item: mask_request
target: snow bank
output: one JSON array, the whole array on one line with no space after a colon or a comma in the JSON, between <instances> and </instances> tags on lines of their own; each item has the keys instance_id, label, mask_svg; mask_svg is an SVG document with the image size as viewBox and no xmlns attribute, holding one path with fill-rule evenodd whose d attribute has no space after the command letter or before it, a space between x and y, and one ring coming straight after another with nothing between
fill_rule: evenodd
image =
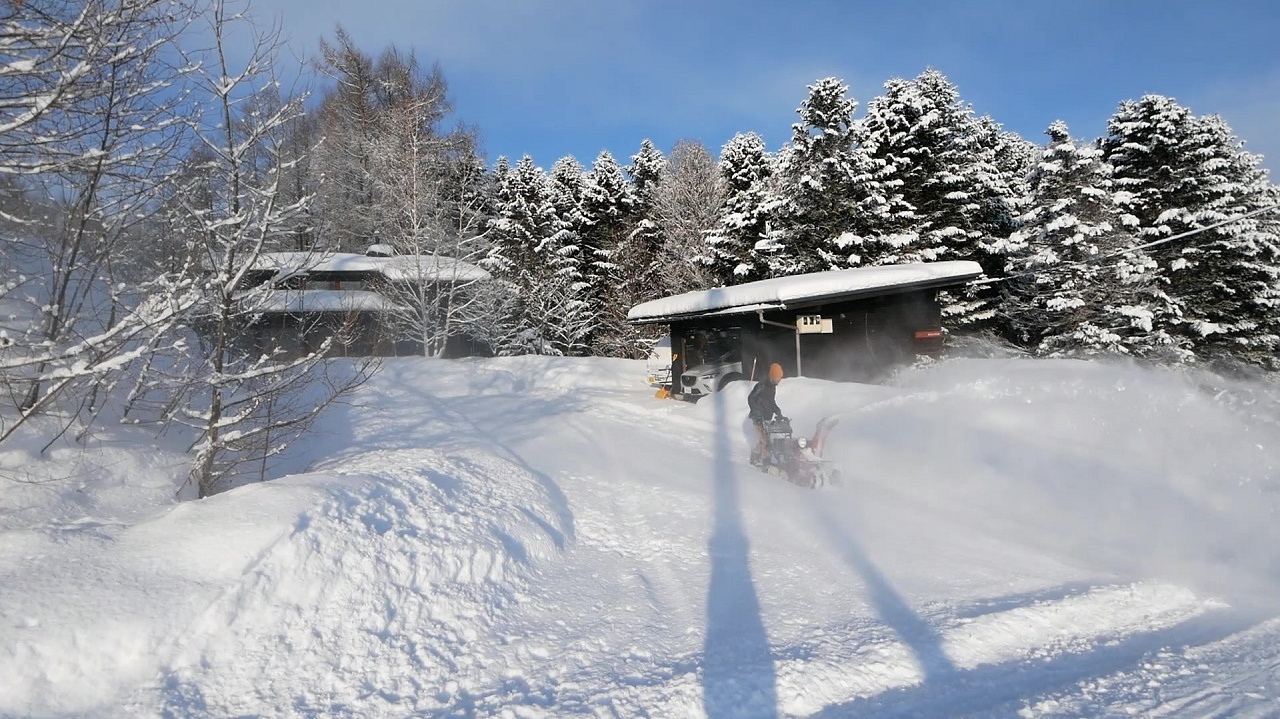
<instances>
[{"instance_id":1,"label":"snow bank","mask_svg":"<svg viewBox=\"0 0 1280 719\"><path fill-rule=\"evenodd\" d=\"M75 429L62 434L59 440L50 443L48 438L58 435L64 427L52 418L39 417L29 420L27 427L0 444L0 532L32 530L50 526L76 526L88 524L119 525L140 521L174 505L179 487L189 471L189 457L167 440L157 440L153 431L127 426L101 427L78 441ZM0 560L13 555L0 551Z\"/></svg>"},{"instance_id":2,"label":"snow bank","mask_svg":"<svg viewBox=\"0 0 1280 719\"><path fill-rule=\"evenodd\" d=\"M197 503L185 503L135 526L83 523L7 535L2 620L12 641L0 646L0 674L9 688L0 694L0 714L99 713L124 705L130 714L201 714L424 712L456 701L471 676L493 681L483 641L494 618L517 603L530 572L557 554L563 541L540 485L524 471L492 456L445 455L425 450L369 453L330 471L244 487Z\"/></svg>"}]
</instances>

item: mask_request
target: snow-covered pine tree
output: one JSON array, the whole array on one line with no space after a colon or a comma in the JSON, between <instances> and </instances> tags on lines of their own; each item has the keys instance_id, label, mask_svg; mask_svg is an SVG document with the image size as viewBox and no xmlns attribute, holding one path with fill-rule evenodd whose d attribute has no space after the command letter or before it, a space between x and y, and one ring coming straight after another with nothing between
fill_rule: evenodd
<instances>
[{"instance_id":1,"label":"snow-covered pine tree","mask_svg":"<svg viewBox=\"0 0 1280 719\"><path fill-rule=\"evenodd\" d=\"M480 219L485 249L476 263L490 273L490 280L476 286L472 297L477 311L463 325L471 339L498 355L517 354L512 349L512 341L520 331L521 321L520 287L513 272L514 264L505 255L498 226L512 171L508 157L500 155L485 175L484 189L481 198Z\"/></svg>"},{"instance_id":2,"label":"snow-covered pine tree","mask_svg":"<svg viewBox=\"0 0 1280 719\"><path fill-rule=\"evenodd\" d=\"M497 187L489 233L490 249L481 265L493 273L500 287L507 287L505 296L500 292L488 293L498 316L489 341L497 354L580 354L586 351L587 331L594 326L594 310L587 301L588 286L583 275L583 263L579 240L586 221L582 212L583 168L570 156L556 162L549 177L526 155L514 168L505 169L502 161L495 170Z\"/></svg>"},{"instance_id":3,"label":"snow-covered pine tree","mask_svg":"<svg viewBox=\"0 0 1280 719\"><path fill-rule=\"evenodd\" d=\"M1150 94L1138 100L1123 102L1108 122L1108 134L1102 145L1132 214L1137 218L1140 240L1148 242L1200 228L1265 207L1273 202L1274 190L1256 157L1246 152L1226 124L1216 116L1198 118L1171 98ZM1179 338L1179 346L1205 360L1229 359L1271 365L1280 340L1280 238L1268 218L1253 218L1206 231L1183 240L1158 246L1150 250L1175 309L1163 315L1168 326L1156 326ZM1191 359L1187 351L1179 359Z\"/></svg>"},{"instance_id":4,"label":"snow-covered pine tree","mask_svg":"<svg viewBox=\"0 0 1280 719\"><path fill-rule=\"evenodd\" d=\"M663 171L651 212L651 217L661 230L664 243L657 261L661 271L661 294L675 294L708 288L715 284L706 265L699 263L697 259L705 250L704 233L716 224L724 198L724 184L719 175L716 161L702 144L691 140L677 141Z\"/></svg>"},{"instance_id":5,"label":"snow-covered pine tree","mask_svg":"<svg viewBox=\"0 0 1280 719\"><path fill-rule=\"evenodd\" d=\"M521 354L557 354L545 328L548 318L535 308L541 305L536 299L537 294L545 291L554 273L543 255L547 243L561 228L551 198L546 174L526 154L513 168L500 159L495 170L497 182L494 216L489 223L490 248L480 263L507 289L512 298L496 297L498 309L508 316L501 322L506 330L493 338L495 352L502 355Z\"/></svg>"},{"instance_id":6,"label":"snow-covered pine tree","mask_svg":"<svg viewBox=\"0 0 1280 719\"><path fill-rule=\"evenodd\" d=\"M500 155L495 161L493 167L490 172L490 179L489 183L493 197L491 197L490 206L491 214L497 202L497 193L506 181L511 170L510 161L505 155Z\"/></svg>"},{"instance_id":7,"label":"snow-covered pine tree","mask_svg":"<svg viewBox=\"0 0 1280 719\"><path fill-rule=\"evenodd\" d=\"M654 202L657 191L668 165L668 161L649 139L644 139L636 154L631 157L631 164L625 169L631 178L637 209L649 209Z\"/></svg>"},{"instance_id":8,"label":"snow-covered pine tree","mask_svg":"<svg viewBox=\"0 0 1280 719\"><path fill-rule=\"evenodd\" d=\"M501 154L494 162L493 166L488 170L483 210L484 220L483 226L487 240L487 246L485 257L481 259L480 264L485 264L487 258L496 244L493 225L500 213L501 201L500 196L509 181L509 176L512 170L509 159Z\"/></svg>"},{"instance_id":9,"label":"snow-covered pine tree","mask_svg":"<svg viewBox=\"0 0 1280 719\"><path fill-rule=\"evenodd\" d=\"M573 267L577 281L582 281L581 237L587 226L587 222L583 208L583 197L585 182L585 169L573 156L565 156L555 162L548 177L547 193L555 220L555 231L538 251L558 255L560 259L545 262L546 266L558 268Z\"/></svg>"},{"instance_id":10,"label":"snow-covered pine tree","mask_svg":"<svg viewBox=\"0 0 1280 719\"><path fill-rule=\"evenodd\" d=\"M664 291L663 272L661 260L665 237L661 226L654 221L654 210L667 161L647 138L632 158L626 172L630 177L634 200L632 211L632 227L619 246L615 258L621 283L619 299L624 313L633 305L662 296Z\"/></svg>"},{"instance_id":11,"label":"snow-covered pine tree","mask_svg":"<svg viewBox=\"0 0 1280 719\"><path fill-rule=\"evenodd\" d=\"M1016 341L1045 356L1134 352L1153 339L1145 330L1145 319L1134 309L1154 298L1144 295L1151 285L1149 279L1132 273L1143 261L1141 257L1125 257L1126 277L1116 276L1117 257L1104 262L1100 260L1134 243L1115 201L1110 169L1097 146L1073 141L1066 124L1058 121L1048 127L1049 142L1028 178L1030 194L1026 202L1027 209L1018 219L1020 225L1000 249L1009 257L1007 271L1013 278L1006 286L1005 311Z\"/></svg>"},{"instance_id":12,"label":"snow-covered pine tree","mask_svg":"<svg viewBox=\"0 0 1280 719\"><path fill-rule=\"evenodd\" d=\"M858 103L847 96L848 87L835 78L825 78L808 87L808 97L797 110L800 120L793 124L790 143L779 156L773 197L769 202L774 220L766 241L757 247L756 261L764 264L766 276L779 276L818 271L863 264L862 238L866 211L880 204L869 160L854 140L854 113Z\"/></svg>"},{"instance_id":13,"label":"snow-covered pine tree","mask_svg":"<svg viewBox=\"0 0 1280 719\"><path fill-rule=\"evenodd\" d=\"M602 151L594 161L584 183L582 207L586 223L581 235L582 265L584 279L587 284L587 300L596 319L596 324L589 336L589 346L593 354L611 356L632 356L637 350L638 334L625 320L627 310L621 297L618 267L616 263L618 249L634 225L635 197L631 186L617 162L608 151Z\"/></svg>"},{"instance_id":14,"label":"snow-covered pine tree","mask_svg":"<svg viewBox=\"0 0 1280 719\"><path fill-rule=\"evenodd\" d=\"M584 261L581 242L587 223L583 208L585 170L575 158L566 155L553 165L548 182L548 193L555 220L555 230L538 249L540 288L535 294L546 308L543 334L548 337L557 354L570 355L585 353L588 330L595 324L595 311L588 302L589 286L584 273Z\"/></svg>"},{"instance_id":15,"label":"snow-covered pine tree","mask_svg":"<svg viewBox=\"0 0 1280 719\"><path fill-rule=\"evenodd\" d=\"M893 79L885 84L885 93L871 100L855 132L859 143L874 163L873 177L887 199L870 214L871 227L866 236L865 264L882 264L943 260L974 260L981 263L988 274L995 276L1004 268L997 241L1014 230L1009 206L1014 192L997 165L998 154L1009 144L988 122L977 121L969 107L961 102L958 90L939 72L931 68L912 80ZM988 286L975 292L964 291L944 296L944 312L958 323L975 329L994 322L999 292Z\"/></svg>"},{"instance_id":16,"label":"snow-covered pine tree","mask_svg":"<svg viewBox=\"0 0 1280 719\"><path fill-rule=\"evenodd\" d=\"M991 148L994 164L1008 195L1005 199L1009 205L1006 209L1019 214L1025 209L1024 203L1029 194L1029 181L1031 176L1041 159L1043 148L1013 132L1005 130L987 114L977 118L980 136L988 137L980 144Z\"/></svg>"},{"instance_id":17,"label":"snow-covered pine tree","mask_svg":"<svg viewBox=\"0 0 1280 719\"><path fill-rule=\"evenodd\" d=\"M724 286L762 279L765 275L765 268L757 265L755 252L757 245L766 242L769 225L769 190L773 177L773 163L761 137L755 133L738 133L722 147L718 164L718 173L724 188L725 197L714 226L705 233L705 247L695 260L707 268L716 284Z\"/></svg>"},{"instance_id":18,"label":"snow-covered pine tree","mask_svg":"<svg viewBox=\"0 0 1280 719\"><path fill-rule=\"evenodd\" d=\"M556 232L556 217L547 189L547 177L529 155L525 155L512 167L507 168L504 158L500 158L495 168L497 185L494 215L489 224L490 247L481 265L496 276L510 280L518 280L522 271L541 264L535 260L537 248Z\"/></svg>"}]
</instances>

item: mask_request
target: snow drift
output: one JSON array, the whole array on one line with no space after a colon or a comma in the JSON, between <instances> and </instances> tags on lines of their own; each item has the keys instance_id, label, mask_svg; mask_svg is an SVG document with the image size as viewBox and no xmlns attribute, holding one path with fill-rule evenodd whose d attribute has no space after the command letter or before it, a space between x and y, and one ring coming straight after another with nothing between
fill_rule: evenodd
<instances>
[{"instance_id":1,"label":"snow drift","mask_svg":"<svg viewBox=\"0 0 1280 719\"><path fill-rule=\"evenodd\" d=\"M641 361L523 357L465 361L393 360L349 404L325 416L291 459L294 475L194 502L173 502L185 457L128 429L46 454L3 448L0 468L29 480L69 476L59 482L0 484L0 635L0 716L222 716L234 714L385 716L861 716L944 713L1056 716L1172 711L1187 704L1264 712L1280 697L1280 543L1276 527L1279 401L1272 387L1120 364L1016 360L951 361L901 374L889 387L784 379L777 399L801 433L829 414L840 417L827 452L841 463L847 486L814 493L750 469L744 382L696 405L652 400Z\"/></svg>"},{"instance_id":2,"label":"snow drift","mask_svg":"<svg viewBox=\"0 0 1280 719\"><path fill-rule=\"evenodd\" d=\"M367 453L326 471L245 487L197 503L185 502L133 526L91 521L6 535L6 555L16 548L29 558L6 568L4 617L18 620L17 642L0 651L0 672L7 686L0 709L15 713L150 713L158 709L178 715L256 713L282 702L300 714L365 713L380 703L428 708L448 698L450 676L486 658L474 645L521 591L538 564L555 555L564 540L538 484L528 473L492 456L446 456L427 450Z\"/></svg>"}]
</instances>

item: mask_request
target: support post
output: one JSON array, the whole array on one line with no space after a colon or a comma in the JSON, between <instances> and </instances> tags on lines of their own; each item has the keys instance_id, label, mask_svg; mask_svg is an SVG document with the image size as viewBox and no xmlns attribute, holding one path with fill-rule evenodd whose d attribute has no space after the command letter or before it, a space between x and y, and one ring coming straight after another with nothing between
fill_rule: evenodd
<instances>
[{"instance_id":1,"label":"support post","mask_svg":"<svg viewBox=\"0 0 1280 719\"><path fill-rule=\"evenodd\" d=\"M763 315L763 310L756 309L759 322L763 325L767 325L789 329L795 333L796 353L796 362L797 376L802 376L801 352L800 341L800 334L798 328L793 325L766 320Z\"/></svg>"},{"instance_id":2,"label":"support post","mask_svg":"<svg viewBox=\"0 0 1280 719\"><path fill-rule=\"evenodd\" d=\"M801 335L797 328L793 328L795 331L795 343L796 347L795 351L796 355L797 376L803 376L801 361Z\"/></svg>"}]
</instances>

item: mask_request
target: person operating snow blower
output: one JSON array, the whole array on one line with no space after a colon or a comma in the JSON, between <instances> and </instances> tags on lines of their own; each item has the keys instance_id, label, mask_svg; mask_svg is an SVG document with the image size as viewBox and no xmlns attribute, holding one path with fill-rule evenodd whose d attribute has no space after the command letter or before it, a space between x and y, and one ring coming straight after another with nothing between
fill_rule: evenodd
<instances>
[{"instance_id":1,"label":"person operating snow blower","mask_svg":"<svg viewBox=\"0 0 1280 719\"><path fill-rule=\"evenodd\" d=\"M768 447L768 433L764 424L776 418L786 420L776 402L776 387L783 377L783 370L780 364L774 363L769 366L767 379L760 380L748 395L749 417L757 434L758 443L752 452L750 460L752 465L761 466Z\"/></svg>"}]
</instances>

